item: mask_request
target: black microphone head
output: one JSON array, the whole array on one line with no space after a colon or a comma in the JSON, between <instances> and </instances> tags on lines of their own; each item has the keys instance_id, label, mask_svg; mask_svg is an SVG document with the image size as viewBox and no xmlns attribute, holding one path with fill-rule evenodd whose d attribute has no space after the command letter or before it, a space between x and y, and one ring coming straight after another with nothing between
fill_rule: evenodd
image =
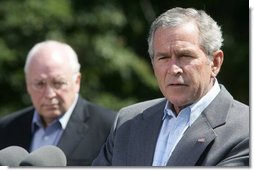
<instances>
[{"instance_id":1,"label":"black microphone head","mask_svg":"<svg viewBox=\"0 0 254 171\"><path fill-rule=\"evenodd\" d=\"M20 162L25 158L27 157L29 153L23 148L18 146L10 146L5 148L1 150L0 151L0 166L8 166L15 167L19 166Z\"/></svg>"},{"instance_id":2,"label":"black microphone head","mask_svg":"<svg viewBox=\"0 0 254 171\"><path fill-rule=\"evenodd\" d=\"M67 162L66 157L63 151L59 148L55 146L51 145L46 145L48 146L44 146L30 153L25 159L21 161L20 166L35 166L44 167L46 166L51 167L56 166L54 167L66 166Z\"/></svg>"}]
</instances>

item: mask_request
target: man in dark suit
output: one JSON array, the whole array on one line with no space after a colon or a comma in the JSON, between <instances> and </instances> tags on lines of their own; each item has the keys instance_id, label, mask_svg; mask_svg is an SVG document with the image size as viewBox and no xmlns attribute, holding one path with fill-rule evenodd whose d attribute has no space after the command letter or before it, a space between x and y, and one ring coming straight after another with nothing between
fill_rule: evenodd
<instances>
[{"instance_id":1,"label":"man in dark suit","mask_svg":"<svg viewBox=\"0 0 254 171\"><path fill-rule=\"evenodd\" d=\"M110 134L107 140L96 159L93 161L93 165L136 166L249 166L249 107L233 98L223 85L219 84L216 77L219 72L223 62L224 55L222 50L220 50L223 40L220 28L214 20L203 11L190 8L173 8L160 15L152 24L148 40L149 52L155 74L161 91L165 98L143 102L126 107L119 111L118 117Z\"/></svg>"},{"instance_id":2,"label":"man in dark suit","mask_svg":"<svg viewBox=\"0 0 254 171\"><path fill-rule=\"evenodd\" d=\"M14 145L20 146L29 151L35 150L45 145L55 145L62 149L66 156L68 166L78 166L91 165L92 160L97 156L102 145L105 141L115 118L116 113L110 110L92 103L82 98L79 94L81 76L80 67L76 53L68 44L50 40L39 43L32 48L28 54L25 66L25 71L27 90L32 100L33 106L3 117L0 121L0 149Z\"/></svg>"}]
</instances>

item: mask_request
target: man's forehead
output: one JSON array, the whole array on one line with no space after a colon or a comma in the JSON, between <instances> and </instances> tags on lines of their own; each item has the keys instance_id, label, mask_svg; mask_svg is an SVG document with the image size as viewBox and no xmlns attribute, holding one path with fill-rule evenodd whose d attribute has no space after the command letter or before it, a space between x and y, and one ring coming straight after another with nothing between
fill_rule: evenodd
<instances>
[{"instance_id":1,"label":"man's forehead","mask_svg":"<svg viewBox=\"0 0 254 171\"><path fill-rule=\"evenodd\" d=\"M29 80L34 81L54 81L65 80L69 80L69 77L65 74L60 74L52 75L42 74L34 75L36 74L29 75L28 73L28 76Z\"/></svg>"}]
</instances>

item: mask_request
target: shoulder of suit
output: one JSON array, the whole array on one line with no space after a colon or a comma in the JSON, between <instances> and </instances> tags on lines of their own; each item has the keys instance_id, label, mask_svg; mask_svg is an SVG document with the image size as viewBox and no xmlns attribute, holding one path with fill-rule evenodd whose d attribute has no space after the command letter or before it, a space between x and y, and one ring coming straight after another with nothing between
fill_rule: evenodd
<instances>
[{"instance_id":1,"label":"shoulder of suit","mask_svg":"<svg viewBox=\"0 0 254 171\"><path fill-rule=\"evenodd\" d=\"M154 99L141 102L134 104L124 107L121 109L120 109L119 113L124 112L131 112L140 113L147 109L148 108L152 106L157 104L162 101L166 99L164 98L156 98L158 99Z\"/></svg>"},{"instance_id":2,"label":"shoulder of suit","mask_svg":"<svg viewBox=\"0 0 254 171\"><path fill-rule=\"evenodd\" d=\"M91 107L96 109L101 110L107 111L111 113L117 113L115 111L111 109L106 107L92 102L85 99L81 97L80 97L77 103L77 105L81 105L80 104L82 105Z\"/></svg>"},{"instance_id":3,"label":"shoulder of suit","mask_svg":"<svg viewBox=\"0 0 254 171\"><path fill-rule=\"evenodd\" d=\"M30 119L31 121L33 116L34 111L34 107L30 106L30 107L25 108L12 113L6 115L1 117L0 120L0 124L1 126L11 123L13 123L20 120L28 120L30 123Z\"/></svg>"},{"instance_id":4,"label":"shoulder of suit","mask_svg":"<svg viewBox=\"0 0 254 171\"><path fill-rule=\"evenodd\" d=\"M89 101L85 99L80 97L75 108L74 109L75 112L74 112L76 116L83 117L98 117L104 120L106 119L110 121L111 122L115 119L117 112L113 110L100 105Z\"/></svg>"},{"instance_id":5,"label":"shoulder of suit","mask_svg":"<svg viewBox=\"0 0 254 171\"><path fill-rule=\"evenodd\" d=\"M132 119L143 112L145 110L165 100L165 98L156 98L158 99L154 99L141 102L124 107L123 108L119 110L117 117L116 124L115 122L115 127L119 127L121 125L125 122Z\"/></svg>"}]
</instances>

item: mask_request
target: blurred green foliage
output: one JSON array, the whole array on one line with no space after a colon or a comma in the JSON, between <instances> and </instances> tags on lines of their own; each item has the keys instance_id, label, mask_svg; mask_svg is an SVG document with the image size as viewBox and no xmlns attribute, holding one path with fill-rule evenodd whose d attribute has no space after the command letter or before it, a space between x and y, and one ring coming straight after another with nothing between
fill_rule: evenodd
<instances>
[{"instance_id":1,"label":"blurred green foliage","mask_svg":"<svg viewBox=\"0 0 254 171\"><path fill-rule=\"evenodd\" d=\"M147 37L149 28L152 21L160 14L170 8L178 6L185 7L192 7L206 10L222 27L225 41L223 48L225 54L225 58L223 66L218 78L220 83L223 83L236 99L249 105L249 18L248 1L206 0L208 1L188 0L180 2L172 0L165 1L145 0L138 0L134 1L126 0L110 0L106 1L102 0L93 1L83 0L0 0L0 86L1 90L0 101L0 115L4 115L32 104L26 91L23 68L26 56L31 47L36 43L48 39L53 39L66 42L72 46L77 53L82 66L81 70L82 74L82 83L80 92L82 96L91 101L108 107L117 110L122 107L136 102L156 98L162 96L158 88L153 73L147 51Z\"/></svg>"}]
</instances>

